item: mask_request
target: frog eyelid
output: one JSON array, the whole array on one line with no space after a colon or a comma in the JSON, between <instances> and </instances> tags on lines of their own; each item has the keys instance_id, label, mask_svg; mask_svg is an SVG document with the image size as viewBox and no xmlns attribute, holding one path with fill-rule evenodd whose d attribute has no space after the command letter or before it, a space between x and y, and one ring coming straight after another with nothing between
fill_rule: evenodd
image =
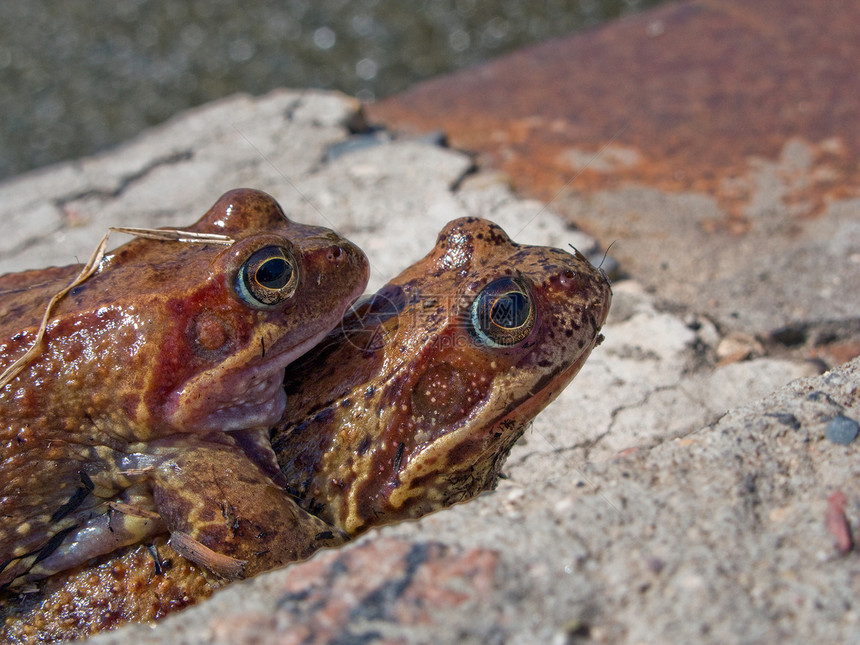
<instances>
[{"instance_id":1,"label":"frog eyelid","mask_svg":"<svg viewBox=\"0 0 860 645\"><path fill-rule=\"evenodd\" d=\"M292 297L296 289L299 271L295 258L287 247L275 245L267 245L251 254L241 265L237 274L235 284L236 293L246 304L259 309L270 309L279 305Z\"/></svg>"},{"instance_id":2,"label":"frog eyelid","mask_svg":"<svg viewBox=\"0 0 860 645\"><path fill-rule=\"evenodd\" d=\"M490 282L477 294L470 308L470 327L475 338L483 345L495 348L511 347L529 336L536 322L534 300L528 287L522 279L503 277Z\"/></svg>"}]
</instances>

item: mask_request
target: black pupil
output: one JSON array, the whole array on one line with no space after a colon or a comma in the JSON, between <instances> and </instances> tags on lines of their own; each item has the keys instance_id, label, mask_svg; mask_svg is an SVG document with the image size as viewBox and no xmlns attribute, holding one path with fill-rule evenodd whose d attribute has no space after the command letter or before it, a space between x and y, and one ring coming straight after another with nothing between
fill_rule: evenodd
<instances>
[{"instance_id":1,"label":"black pupil","mask_svg":"<svg viewBox=\"0 0 860 645\"><path fill-rule=\"evenodd\" d=\"M288 262L283 258L276 257L267 260L260 265L256 271L255 276L256 281L262 286L273 289L279 289L284 287L287 283L291 274L291 268Z\"/></svg>"},{"instance_id":2,"label":"black pupil","mask_svg":"<svg viewBox=\"0 0 860 645\"><path fill-rule=\"evenodd\" d=\"M522 326L528 320L529 314L529 302L527 297L521 292L508 292L499 297L493 304L490 316L493 323L500 327L508 329L514 329Z\"/></svg>"}]
</instances>

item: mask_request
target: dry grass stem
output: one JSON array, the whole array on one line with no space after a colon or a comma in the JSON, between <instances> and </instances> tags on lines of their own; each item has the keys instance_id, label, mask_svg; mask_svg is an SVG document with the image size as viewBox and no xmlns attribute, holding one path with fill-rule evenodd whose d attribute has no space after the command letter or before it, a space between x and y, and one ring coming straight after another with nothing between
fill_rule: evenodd
<instances>
[{"instance_id":1,"label":"dry grass stem","mask_svg":"<svg viewBox=\"0 0 860 645\"><path fill-rule=\"evenodd\" d=\"M87 263L73 281L69 285L53 296L47 305L34 342L26 352L0 374L0 390L13 380L25 365L41 350L42 342L52 310L58 301L74 288L82 283L94 274L105 254L105 249L109 238L112 232L124 233L143 238L149 239L187 243L210 243L226 245L231 245L235 241L227 236L219 234L190 232L176 229L156 229L117 227L110 227L108 231L103 237Z\"/></svg>"}]
</instances>

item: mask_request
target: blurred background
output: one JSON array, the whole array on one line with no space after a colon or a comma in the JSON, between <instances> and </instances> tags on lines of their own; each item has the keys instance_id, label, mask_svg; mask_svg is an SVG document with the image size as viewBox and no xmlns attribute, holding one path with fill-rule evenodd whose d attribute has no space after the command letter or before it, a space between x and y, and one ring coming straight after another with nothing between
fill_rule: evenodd
<instances>
[{"instance_id":1,"label":"blurred background","mask_svg":"<svg viewBox=\"0 0 860 645\"><path fill-rule=\"evenodd\" d=\"M230 0L100 0L60 2L53 0L4 0L0 10L0 179L60 160L90 154L124 140L186 108L238 92L261 94L278 87L337 89L366 101L381 98L429 77L483 61L527 44L588 27L666 0L247 0L241 3Z\"/></svg>"}]
</instances>

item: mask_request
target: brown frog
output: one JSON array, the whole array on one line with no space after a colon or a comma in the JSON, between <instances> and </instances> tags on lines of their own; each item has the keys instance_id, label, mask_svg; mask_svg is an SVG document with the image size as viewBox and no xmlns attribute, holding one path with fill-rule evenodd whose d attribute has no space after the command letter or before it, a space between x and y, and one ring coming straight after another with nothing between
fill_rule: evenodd
<instances>
[{"instance_id":1,"label":"brown frog","mask_svg":"<svg viewBox=\"0 0 860 645\"><path fill-rule=\"evenodd\" d=\"M432 252L347 313L338 329L291 366L284 383L288 404L282 420L272 432L272 441L287 487L300 507L351 537L373 526L414 517L472 497L493 486L509 450L534 417L571 381L601 338L600 329L608 313L612 293L607 279L577 252L514 244L498 226L481 219L456 219L442 231ZM83 569L52 577L35 593L7 600L4 637L16 641L39 637L73 638L129 621L151 620L209 595L221 582L171 550L160 537L146 547L138 546Z\"/></svg>"},{"instance_id":2,"label":"brown frog","mask_svg":"<svg viewBox=\"0 0 860 645\"><path fill-rule=\"evenodd\" d=\"M594 347L602 341L600 330L609 312L611 290L607 278L578 252L513 243L499 226L483 219L465 218L450 222L440 234L433 251L347 315L339 328L297 363L284 382L290 409L273 435L273 446L290 491L304 509L352 537L374 526L416 517L475 496L493 487L510 449L534 417L555 398L576 375ZM302 374L314 374L313 388L302 381Z\"/></svg>"},{"instance_id":3,"label":"brown frog","mask_svg":"<svg viewBox=\"0 0 860 645\"><path fill-rule=\"evenodd\" d=\"M52 310L40 348L0 391L0 586L16 588L165 532L175 549L193 561L230 578L248 575L343 540L338 533L295 506L283 493L283 480L269 442L269 429L283 416L286 400L281 386L285 367L321 340L338 322L347 306L362 293L368 277L368 263L362 251L330 230L291 222L270 195L242 188L225 194L199 221L181 232L222 235L225 241L206 243L135 239L103 257L95 273L67 293ZM78 274L80 266L72 266L0 276L0 372L33 346L46 303Z\"/></svg>"}]
</instances>

